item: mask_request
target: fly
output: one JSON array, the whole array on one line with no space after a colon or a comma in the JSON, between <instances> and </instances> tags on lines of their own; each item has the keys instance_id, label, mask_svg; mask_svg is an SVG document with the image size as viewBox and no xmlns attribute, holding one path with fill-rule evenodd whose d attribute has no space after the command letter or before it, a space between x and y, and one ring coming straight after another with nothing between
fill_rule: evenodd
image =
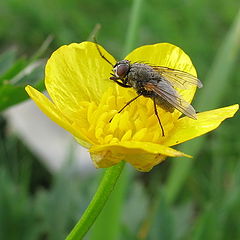
<instances>
[{"instance_id":1,"label":"fly","mask_svg":"<svg viewBox=\"0 0 240 240\"><path fill-rule=\"evenodd\" d=\"M158 114L157 105L169 112L173 112L175 108L176 109L187 116L193 119L197 119L195 110L190 103L186 102L181 96L175 88L186 89L190 88L192 86L196 86L200 88L203 86L200 80L196 77L186 72L162 66L153 66L143 63L132 63L128 60L124 60L118 61L115 65L110 62L101 52L97 44L96 44L98 51L103 59L113 66L113 68L110 79L122 87L129 88L133 88L136 90L137 96L132 99L123 106L117 113L120 113L128 106L134 101L141 96L147 97L152 99L153 101L154 112L156 116L160 126L162 132L162 136L165 136L164 129L161 122L160 118Z\"/></svg>"}]
</instances>

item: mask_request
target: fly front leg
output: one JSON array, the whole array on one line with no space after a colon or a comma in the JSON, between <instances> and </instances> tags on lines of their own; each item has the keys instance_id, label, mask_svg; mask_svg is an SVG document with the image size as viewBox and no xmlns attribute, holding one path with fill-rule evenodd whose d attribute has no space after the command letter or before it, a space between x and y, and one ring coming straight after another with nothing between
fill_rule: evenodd
<instances>
[{"instance_id":1,"label":"fly front leg","mask_svg":"<svg viewBox=\"0 0 240 240\"><path fill-rule=\"evenodd\" d=\"M123 80L120 79L114 76L109 78L112 80L120 86L123 87L127 88L131 88L133 86L125 84L124 85Z\"/></svg>"}]
</instances>

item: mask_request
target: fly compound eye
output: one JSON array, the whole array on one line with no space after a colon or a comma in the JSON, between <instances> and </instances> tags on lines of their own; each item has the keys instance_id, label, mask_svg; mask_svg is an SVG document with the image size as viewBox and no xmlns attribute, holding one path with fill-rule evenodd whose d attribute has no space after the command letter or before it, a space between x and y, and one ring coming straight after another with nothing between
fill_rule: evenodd
<instances>
[{"instance_id":1,"label":"fly compound eye","mask_svg":"<svg viewBox=\"0 0 240 240\"><path fill-rule=\"evenodd\" d=\"M123 78L126 76L129 70L129 65L124 63L125 64L120 64L116 66L115 71L115 73L118 77Z\"/></svg>"}]
</instances>

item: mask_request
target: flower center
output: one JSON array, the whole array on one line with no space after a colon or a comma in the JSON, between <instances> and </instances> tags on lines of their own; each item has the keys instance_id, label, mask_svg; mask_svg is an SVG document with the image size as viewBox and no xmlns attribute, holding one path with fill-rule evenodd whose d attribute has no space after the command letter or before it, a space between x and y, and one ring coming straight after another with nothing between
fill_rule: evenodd
<instances>
[{"instance_id":1,"label":"flower center","mask_svg":"<svg viewBox=\"0 0 240 240\"><path fill-rule=\"evenodd\" d=\"M116 86L117 87L107 89L98 103L94 102L81 102L79 111L77 114L75 122L92 142L96 144L107 144L128 141L138 141L158 143L162 143L173 127L176 119L176 114L167 112L160 107L158 107L158 114L164 129L165 137L162 136L162 132L157 117L154 112L154 107L152 99L141 96L124 109L120 114L118 111L137 95L132 89L127 89Z\"/></svg>"}]
</instances>

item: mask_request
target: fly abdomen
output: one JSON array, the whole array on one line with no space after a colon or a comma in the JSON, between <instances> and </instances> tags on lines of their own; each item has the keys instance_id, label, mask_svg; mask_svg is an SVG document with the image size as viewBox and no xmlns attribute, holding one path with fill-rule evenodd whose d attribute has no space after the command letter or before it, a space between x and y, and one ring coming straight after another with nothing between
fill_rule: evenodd
<instances>
[{"instance_id":1,"label":"fly abdomen","mask_svg":"<svg viewBox=\"0 0 240 240\"><path fill-rule=\"evenodd\" d=\"M174 110L174 109L171 104L169 104L166 100L159 96L158 96L156 97L155 98L156 104L165 110L172 113Z\"/></svg>"},{"instance_id":2,"label":"fly abdomen","mask_svg":"<svg viewBox=\"0 0 240 240\"><path fill-rule=\"evenodd\" d=\"M154 92L146 90L147 89L141 88L139 89L137 89L137 94L141 95L145 97L150 97L151 98L156 97L156 94Z\"/></svg>"}]
</instances>

